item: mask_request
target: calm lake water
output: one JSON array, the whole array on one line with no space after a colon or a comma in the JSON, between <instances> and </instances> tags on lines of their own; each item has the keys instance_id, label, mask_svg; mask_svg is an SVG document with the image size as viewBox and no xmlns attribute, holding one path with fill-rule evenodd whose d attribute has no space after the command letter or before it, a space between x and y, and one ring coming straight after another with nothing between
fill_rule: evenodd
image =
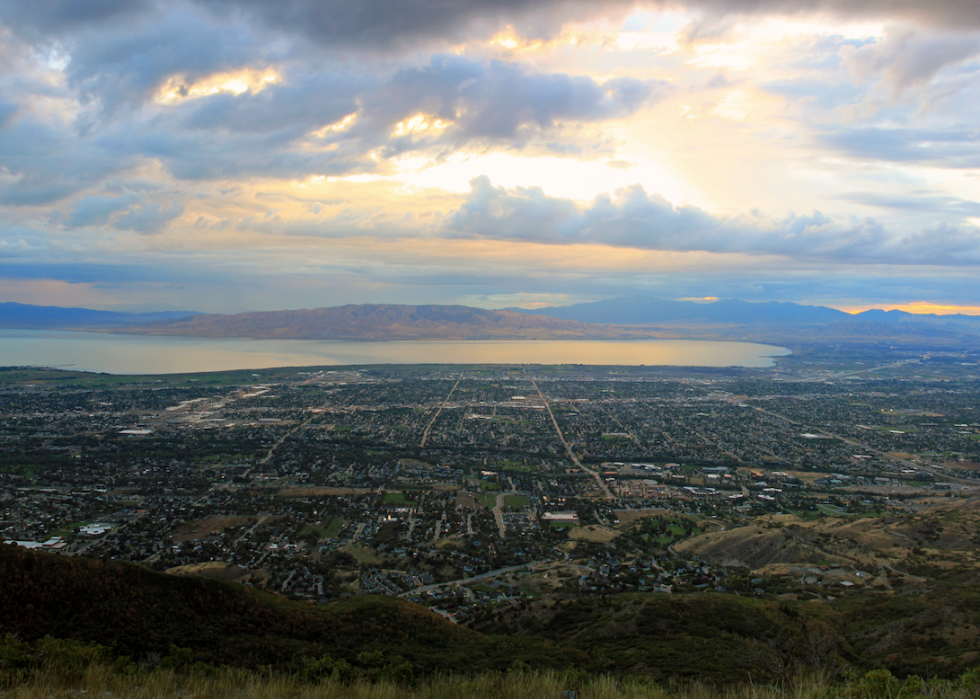
<instances>
[{"instance_id":1,"label":"calm lake water","mask_svg":"<svg viewBox=\"0 0 980 699\"><path fill-rule=\"evenodd\" d=\"M265 340L170 337L35 330L0 330L0 366L57 366L77 370L123 374L183 373L290 366L442 363L449 364L496 363L738 367L765 368L773 365L773 358L792 354L787 348L751 343L674 340L626 341L417 341L361 342L301 340Z\"/></svg>"}]
</instances>

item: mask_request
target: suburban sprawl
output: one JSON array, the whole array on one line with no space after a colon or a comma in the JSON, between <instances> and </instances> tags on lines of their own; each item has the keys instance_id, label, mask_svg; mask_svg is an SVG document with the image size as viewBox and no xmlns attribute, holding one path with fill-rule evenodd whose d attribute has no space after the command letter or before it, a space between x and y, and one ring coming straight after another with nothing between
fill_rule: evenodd
<instances>
[{"instance_id":1,"label":"suburban sprawl","mask_svg":"<svg viewBox=\"0 0 980 699\"><path fill-rule=\"evenodd\" d=\"M126 377L13 367L0 374L0 541L62 554L131 561L163 572L222 578L316 604L362 594L397 596L423 604L461 625L506 624L507 610L542 599L562 600L624 592L728 594L817 600L922 587L955 566L975 566L976 531L959 508L980 490L980 354L895 352L857 362L799 355L769 370L692 370L634 367L518 366L389 366L260 370L197 375Z\"/></svg>"}]
</instances>

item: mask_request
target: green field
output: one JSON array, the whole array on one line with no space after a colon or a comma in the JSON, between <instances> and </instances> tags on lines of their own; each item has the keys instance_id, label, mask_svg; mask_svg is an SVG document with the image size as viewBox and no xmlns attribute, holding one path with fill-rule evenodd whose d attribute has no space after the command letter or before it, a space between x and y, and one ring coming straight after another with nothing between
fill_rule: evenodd
<instances>
[{"instance_id":1,"label":"green field","mask_svg":"<svg viewBox=\"0 0 980 699\"><path fill-rule=\"evenodd\" d=\"M476 501L484 503L488 509L493 509L496 505L496 495L490 493L481 495L475 497Z\"/></svg>"},{"instance_id":2,"label":"green field","mask_svg":"<svg viewBox=\"0 0 980 699\"><path fill-rule=\"evenodd\" d=\"M333 517L324 522L313 524L307 524L300 533L304 535L314 531L319 539L328 539L336 537L345 525L345 521L340 517Z\"/></svg>"},{"instance_id":3,"label":"green field","mask_svg":"<svg viewBox=\"0 0 980 699\"><path fill-rule=\"evenodd\" d=\"M406 498L404 493L394 492L386 492L383 497L382 504L387 505L405 506L409 507L416 506L418 503L414 500L410 500Z\"/></svg>"},{"instance_id":4,"label":"green field","mask_svg":"<svg viewBox=\"0 0 980 699\"><path fill-rule=\"evenodd\" d=\"M504 505L513 508L521 508L529 505L529 498L524 495L506 495L504 498Z\"/></svg>"}]
</instances>

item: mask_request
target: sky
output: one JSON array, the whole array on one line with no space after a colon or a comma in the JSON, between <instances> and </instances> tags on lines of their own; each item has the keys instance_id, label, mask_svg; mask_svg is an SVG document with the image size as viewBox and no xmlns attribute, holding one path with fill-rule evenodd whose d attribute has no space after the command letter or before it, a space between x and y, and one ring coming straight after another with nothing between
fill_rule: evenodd
<instances>
[{"instance_id":1,"label":"sky","mask_svg":"<svg viewBox=\"0 0 980 699\"><path fill-rule=\"evenodd\" d=\"M119 310L191 310L225 313L371 303L446 303L494 308L563 305L620 296L798 302L858 310L871 307L980 314L980 3L975 0L504 0L477 2L466 0L0 0L0 301Z\"/></svg>"}]
</instances>

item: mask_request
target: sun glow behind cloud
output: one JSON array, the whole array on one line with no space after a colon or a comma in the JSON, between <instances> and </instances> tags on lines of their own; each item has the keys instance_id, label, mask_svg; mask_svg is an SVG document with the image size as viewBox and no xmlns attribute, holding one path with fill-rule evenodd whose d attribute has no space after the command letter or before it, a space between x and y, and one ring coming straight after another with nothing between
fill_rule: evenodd
<instances>
[{"instance_id":1,"label":"sun glow behind cloud","mask_svg":"<svg viewBox=\"0 0 980 699\"><path fill-rule=\"evenodd\" d=\"M272 84L280 83L283 79L274 69L268 68L262 71L248 69L214 74L188 83L185 76L171 76L158 91L157 101L166 104L178 103L184 100L204 97L226 92L238 95L247 92L258 92Z\"/></svg>"},{"instance_id":2,"label":"sun glow behind cloud","mask_svg":"<svg viewBox=\"0 0 980 699\"><path fill-rule=\"evenodd\" d=\"M451 126L451 122L420 113L397 123L393 131L393 135L397 137L403 136L415 133L421 133L430 130L437 131L441 131Z\"/></svg>"}]
</instances>

